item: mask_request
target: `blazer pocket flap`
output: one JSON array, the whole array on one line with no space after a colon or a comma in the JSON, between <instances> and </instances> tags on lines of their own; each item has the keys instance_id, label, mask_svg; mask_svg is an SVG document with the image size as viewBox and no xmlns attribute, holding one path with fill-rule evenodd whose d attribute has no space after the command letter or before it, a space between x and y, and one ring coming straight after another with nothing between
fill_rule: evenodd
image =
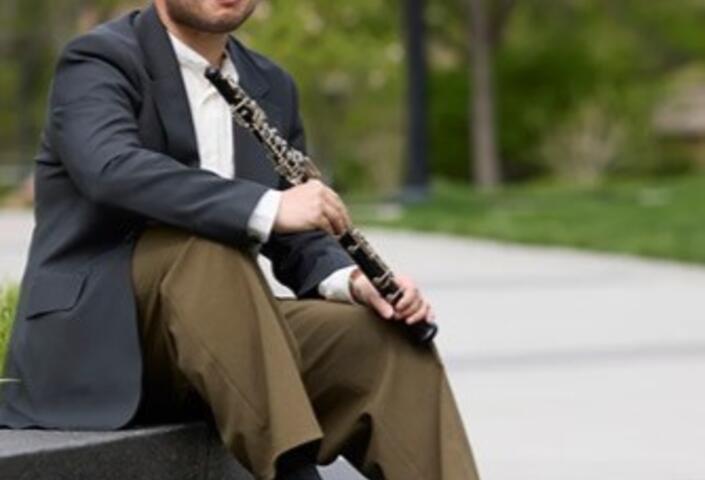
<instances>
[{"instance_id":1,"label":"blazer pocket flap","mask_svg":"<svg viewBox=\"0 0 705 480\"><path fill-rule=\"evenodd\" d=\"M44 272L37 273L32 282L29 292L28 304L26 318L32 318L38 316L43 313L71 309L77 302L85 282L86 274L62 272Z\"/></svg>"}]
</instances>

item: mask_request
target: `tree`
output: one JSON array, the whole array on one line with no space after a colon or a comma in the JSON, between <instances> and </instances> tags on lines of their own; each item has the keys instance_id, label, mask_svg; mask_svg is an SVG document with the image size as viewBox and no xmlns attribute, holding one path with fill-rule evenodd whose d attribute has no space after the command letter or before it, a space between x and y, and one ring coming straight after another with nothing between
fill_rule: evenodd
<instances>
[{"instance_id":1,"label":"tree","mask_svg":"<svg viewBox=\"0 0 705 480\"><path fill-rule=\"evenodd\" d=\"M429 179L427 160L428 149L427 142L427 118L428 114L427 95L427 88L426 37L424 17L426 0L406 0L405 7L408 79L407 80L409 121L408 130L406 185L404 193L408 200L413 201L424 199L427 195Z\"/></svg>"},{"instance_id":2,"label":"tree","mask_svg":"<svg viewBox=\"0 0 705 480\"><path fill-rule=\"evenodd\" d=\"M495 91L493 79L493 53L499 45L510 14L516 2L515 0L468 0L470 13L470 31L471 81L472 87L470 132L473 143L472 169L476 185L483 189L494 189L501 183L502 177L501 163L498 152L495 112Z\"/></svg>"}]
</instances>

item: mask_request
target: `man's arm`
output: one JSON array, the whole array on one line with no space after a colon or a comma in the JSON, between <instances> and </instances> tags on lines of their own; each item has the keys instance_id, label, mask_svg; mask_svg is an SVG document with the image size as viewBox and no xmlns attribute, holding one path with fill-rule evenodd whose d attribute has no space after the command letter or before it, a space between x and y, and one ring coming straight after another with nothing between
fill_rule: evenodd
<instances>
[{"instance_id":1,"label":"man's arm","mask_svg":"<svg viewBox=\"0 0 705 480\"><path fill-rule=\"evenodd\" d=\"M248 229L252 237L257 239L260 243L266 243L270 236L282 197L281 192L276 190L270 190L261 198L254 211L248 223ZM350 287L350 280L353 270L357 268L354 264L334 271L319 283L317 289L319 296L329 300L352 303L356 302Z\"/></svg>"},{"instance_id":2,"label":"man's arm","mask_svg":"<svg viewBox=\"0 0 705 480\"><path fill-rule=\"evenodd\" d=\"M348 275L354 262L334 238L322 229L303 232L285 234L272 232L269 241L262 247L262 253L272 260L274 276L282 283L290 287L299 298L341 298L347 294L348 283L344 273ZM293 80L287 75L286 79L291 93L292 103L290 125L288 140L291 146L306 153L306 142L305 133L298 105L298 94ZM281 187L285 189L292 186L282 179ZM340 289L346 289L344 294ZM345 282L340 281L344 276Z\"/></svg>"},{"instance_id":3,"label":"man's arm","mask_svg":"<svg viewBox=\"0 0 705 480\"><path fill-rule=\"evenodd\" d=\"M273 260L275 277L291 288L300 297L338 297L337 299L361 303L374 309L381 317L411 323L423 320L433 321L434 315L428 302L420 293L413 280L405 276L395 277L403 292L402 297L395 306L389 304L360 270L354 267L355 264L339 243L323 231L319 222L317 231L274 236L265 246L262 251ZM305 152L305 136L302 122L299 114L296 90L293 81L289 79L293 102L291 127L289 133L289 143L296 148ZM337 212L337 228L330 224L325 228L340 232L341 222L350 224L346 212ZM340 208L345 209L337 196L333 191L324 193L335 198L329 200ZM292 199L296 203L300 198L304 204L306 197L296 197ZM295 222L288 218L289 223L301 223L301 217ZM293 211L302 205L294 205L294 208L284 206ZM314 185L313 189L321 189L321 184ZM282 188L290 186L283 182ZM282 202L288 200L282 197Z\"/></svg>"},{"instance_id":4,"label":"man's arm","mask_svg":"<svg viewBox=\"0 0 705 480\"><path fill-rule=\"evenodd\" d=\"M50 100L48 139L77 187L85 196L98 203L128 210L225 243L245 243L248 239L247 223L255 206L267 190L265 186L243 179L226 179L205 170L188 167L167 155L144 148L139 137L136 110L141 97L125 73L126 61L107 40L93 35L78 38L65 49L57 67Z\"/></svg>"}]
</instances>

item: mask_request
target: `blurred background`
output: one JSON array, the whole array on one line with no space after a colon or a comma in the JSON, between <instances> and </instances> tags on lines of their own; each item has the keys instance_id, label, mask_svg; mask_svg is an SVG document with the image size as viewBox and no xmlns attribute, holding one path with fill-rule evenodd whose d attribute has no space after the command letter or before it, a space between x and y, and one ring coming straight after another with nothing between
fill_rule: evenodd
<instances>
[{"instance_id":1,"label":"blurred background","mask_svg":"<svg viewBox=\"0 0 705 480\"><path fill-rule=\"evenodd\" d=\"M288 68L299 83L311 152L335 186L356 204L369 200L406 200L404 208L358 209L358 217L365 221L536 243L556 243L699 261L705 260L699 201L705 160L705 44L702 40L705 1L698 0L649 1L645 0L361 0L341 4L324 0L274 1L264 1L238 37ZM9 204L26 203L32 185L27 181L44 116L48 87L57 54L69 38L142 3L117 0L5 0L0 7L0 188Z\"/></svg>"},{"instance_id":2,"label":"blurred background","mask_svg":"<svg viewBox=\"0 0 705 480\"><path fill-rule=\"evenodd\" d=\"M443 324L439 338L485 479L604 479L705 480L705 389L705 337L701 300L705 282L705 59L705 0L357 0L353 2L263 0L255 15L236 36L286 67L298 81L311 154L392 263L413 274L432 298ZM3 0L0 6L0 200L7 208L0 216L0 276L18 281L31 223L31 175L55 59L67 39L145 2L110 0ZM7 335L17 289L9 287L0 301L0 355Z\"/></svg>"}]
</instances>

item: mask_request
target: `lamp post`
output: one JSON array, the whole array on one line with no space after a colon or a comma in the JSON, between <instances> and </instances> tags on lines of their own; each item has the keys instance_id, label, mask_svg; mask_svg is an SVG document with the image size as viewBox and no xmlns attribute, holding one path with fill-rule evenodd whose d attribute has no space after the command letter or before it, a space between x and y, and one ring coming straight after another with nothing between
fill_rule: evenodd
<instances>
[{"instance_id":1,"label":"lamp post","mask_svg":"<svg viewBox=\"0 0 705 480\"><path fill-rule=\"evenodd\" d=\"M404 9L408 76L408 111L409 117L408 128L406 174L405 183L401 199L406 202L414 202L424 200L428 193L429 175L428 171L427 98L427 72L425 48L425 36L424 13L425 0L406 0Z\"/></svg>"}]
</instances>

